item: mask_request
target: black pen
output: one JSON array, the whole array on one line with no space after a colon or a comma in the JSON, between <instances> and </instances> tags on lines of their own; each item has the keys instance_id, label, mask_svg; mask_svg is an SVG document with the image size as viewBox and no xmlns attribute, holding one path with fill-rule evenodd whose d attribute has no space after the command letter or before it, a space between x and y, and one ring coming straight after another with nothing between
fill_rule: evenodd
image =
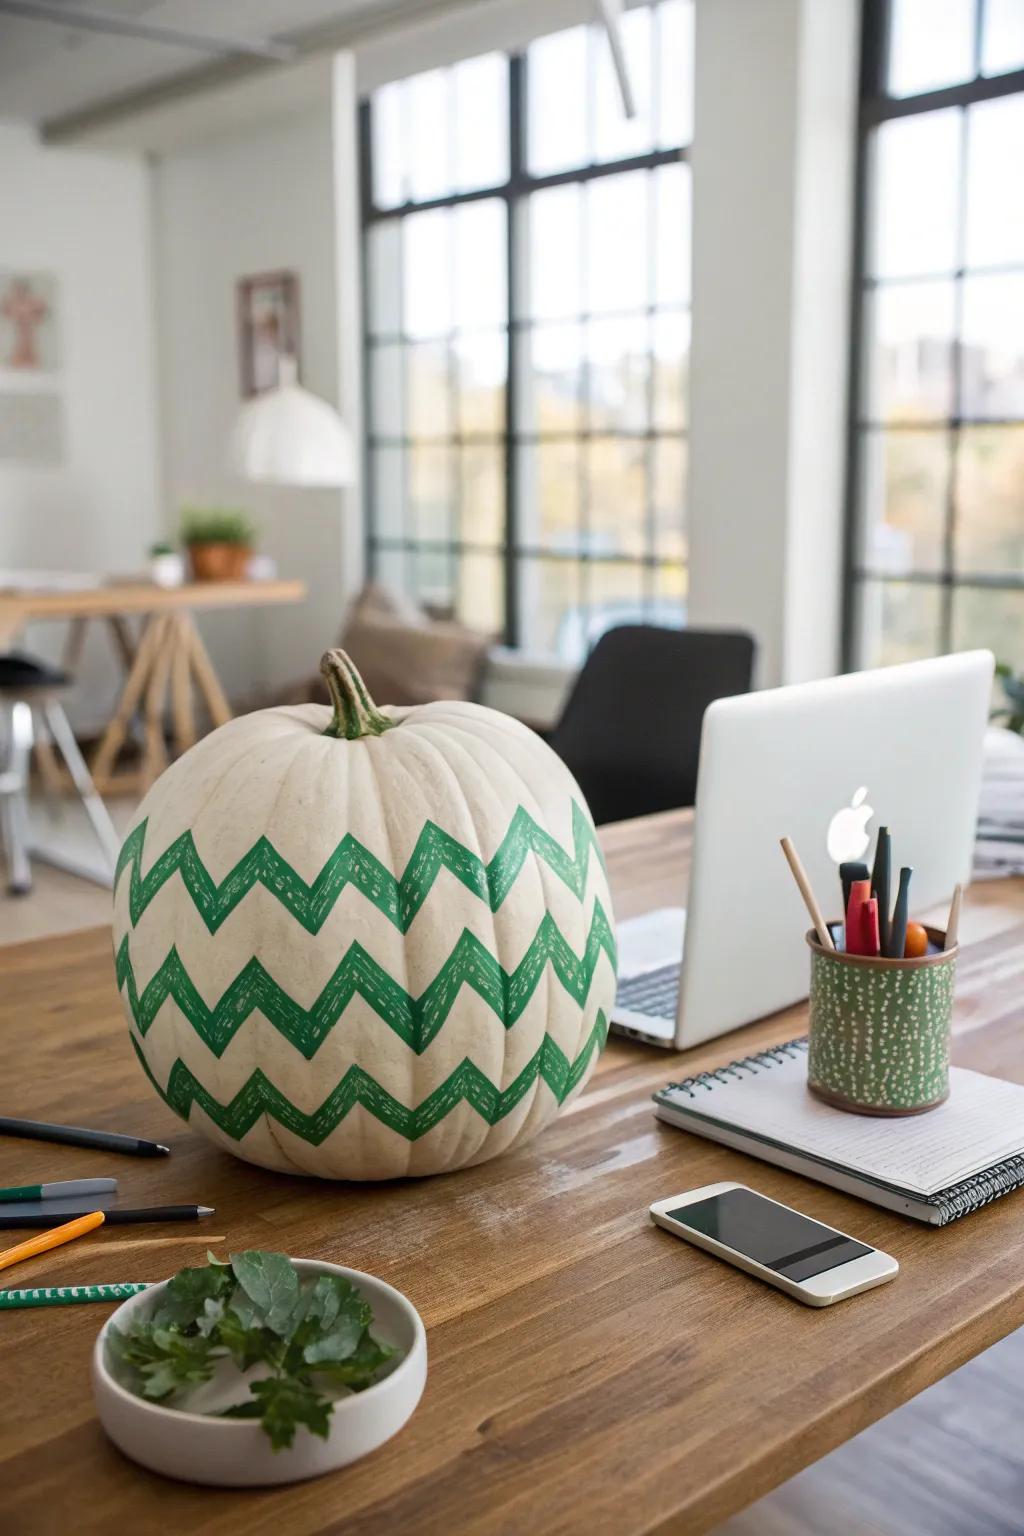
<instances>
[{"instance_id":1,"label":"black pen","mask_svg":"<svg viewBox=\"0 0 1024 1536\"><path fill-rule=\"evenodd\" d=\"M68 1145L79 1146L143 1157L157 1157L169 1155L168 1146L131 1136L99 1130L4 1117L0 1117L0 1134L4 1134Z\"/></svg>"},{"instance_id":2,"label":"black pen","mask_svg":"<svg viewBox=\"0 0 1024 1536\"><path fill-rule=\"evenodd\" d=\"M900 871L898 891L889 936L889 944L885 953L888 958L900 959L904 957L909 909L909 889L912 872L912 867L903 867Z\"/></svg>"},{"instance_id":3,"label":"black pen","mask_svg":"<svg viewBox=\"0 0 1024 1536\"><path fill-rule=\"evenodd\" d=\"M144 1208L113 1208L103 1211L104 1225L133 1224L196 1220L214 1213L214 1208L194 1204ZM53 1225L54 1216L34 1212L29 1214L18 1213L0 1215L0 1228L45 1228ZM60 1212L60 1223L69 1222L90 1213L92 1208L84 1205L80 1210Z\"/></svg>"},{"instance_id":4,"label":"black pen","mask_svg":"<svg viewBox=\"0 0 1024 1536\"><path fill-rule=\"evenodd\" d=\"M882 957L889 954L890 908L891 837L888 828L883 826L879 828L871 880L872 894L877 898L880 950Z\"/></svg>"}]
</instances>

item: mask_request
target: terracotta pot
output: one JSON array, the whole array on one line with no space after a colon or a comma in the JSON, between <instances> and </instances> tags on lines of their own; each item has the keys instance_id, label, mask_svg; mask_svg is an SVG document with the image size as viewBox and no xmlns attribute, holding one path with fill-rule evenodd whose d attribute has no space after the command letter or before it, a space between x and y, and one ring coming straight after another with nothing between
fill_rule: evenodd
<instances>
[{"instance_id":1,"label":"terracotta pot","mask_svg":"<svg viewBox=\"0 0 1024 1536\"><path fill-rule=\"evenodd\" d=\"M245 579L252 552L249 546L235 543L219 542L197 542L189 545L188 550L193 578L197 581L237 581Z\"/></svg>"}]
</instances>

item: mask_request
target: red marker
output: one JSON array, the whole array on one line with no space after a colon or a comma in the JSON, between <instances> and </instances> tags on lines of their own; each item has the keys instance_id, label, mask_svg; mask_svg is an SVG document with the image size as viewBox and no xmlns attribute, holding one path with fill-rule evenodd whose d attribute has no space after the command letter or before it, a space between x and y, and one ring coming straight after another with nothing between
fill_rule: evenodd
<instances>
[{"instance_id":1,"label":"red marker","mask_svg":"<svg viewBox=\"0 0 1024 1536\"><path fill-rule=\"evenodd\" d=\"M860 910L861 938L860 954L877 958L880 954L880 941L878 903L876 898L870 898L862 903Z\"/></svg>"},{"instance_id":2,"label":"red marker","mask_svg":"<svg viewBox=\"0 0 1024 1536\"><path fill-rule=\"evenodd\" d=\"M845 917L845 938L846 952L852 954L863 954L862 941L863 932L861 912L864 905L870 898L870 879L856 880L851 883L849 900Z\"/></svg>"}]
</instances>

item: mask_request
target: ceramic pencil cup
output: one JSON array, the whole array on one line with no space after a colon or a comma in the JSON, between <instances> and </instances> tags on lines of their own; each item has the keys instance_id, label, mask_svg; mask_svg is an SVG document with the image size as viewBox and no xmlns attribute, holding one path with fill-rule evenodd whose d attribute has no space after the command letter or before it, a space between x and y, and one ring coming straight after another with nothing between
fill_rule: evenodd
<instances>
[{"instance_id":1,"label":"ceramic pencil cup","mask_svg":"<svg viewBox=\"0 0 1024 1536\"><path fill-rule=\"evenodd\" d=\"M928 938L937 951L913 959L884 959L824 950L813 930L806 935L811 952L809 1023L808 1087L817 1098L844 1110L874 1116L903 1116L922 1113L941 1104L949 1094L949 1053L957 946L943 952L944 933L928 928Z\"/></svg>"}]
</instances>

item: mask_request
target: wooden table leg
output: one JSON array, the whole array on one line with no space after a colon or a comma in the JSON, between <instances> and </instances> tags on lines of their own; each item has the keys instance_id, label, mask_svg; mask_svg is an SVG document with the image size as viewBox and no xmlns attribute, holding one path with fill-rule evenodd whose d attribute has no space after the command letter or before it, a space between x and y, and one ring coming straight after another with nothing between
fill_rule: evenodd
<instances>
[{"instance_id":1,"label":"wooden table leg","mask_svg":"<svg viewBox=\"0 0 1024 1536\"><path fill-rule=\"evenodd\" d=\"M187 614L181 613L174 616L173 654L171 664L171 695L172 723L175 749L178 754L185 752L195 743L196 735L192 698L191 657L191 622Z\"/></svg>"},{"instance_id":2,"label":"wooden table leg","mask_svg":"<svg viewBox=\"0 0 1024 1536\"><path fill-rule=\"evenodd\" d=\"M77 674L80 666L89 620L83 616L77 616L71 619L64 643L61 661L61 668L73 677Z\"/></svg>"},{"instance_id":3,"label":"wooden table leg","mask_svg":"<svg viewBox=\"0 0 1024 1536\"><path fill-rule=\"evenodd\" d=\"M112 614L107 616L107 624L117 650L123 664L126 674L129 673L134 662L136 651L136 645L130 626L126 617L120 614Z\"/></svg>"},{"instance_id":4,"label":"wooden table leg","mask_svg":"<svg viewBox=\"0 0 1024 1536\"><path fill-rule=\"evenodd\" d=\"M233 718L231 709L195 623L190 614L183 612L180 616L181 621L187 626L193 675L210 714L212 722L215 727L226 723Z\"/></svg>"},{"instance_id":5,"label":"wooden table leg","mask_svg":"<svg viewBox=\"0 0 1024 1536\"><path fill-rule=\"evenodd\" d=\"M143 795L167 765L167 753L164 735L164 712L174 644L177 616L172 613L161 617L158 621L159 629L154 641L153 659L146 691L145 712L145 734L142 761L140 767L140 790Z\"/></svg>"},{"instance_id":6,"label":"wooden table leg","mask_svg":"<svg viewBox=\"0 0 1024 1536\"><path fill-rule=\"evenodd\" d=\"M146 622L133 663L114 714L108 724L94 756L91 768L93 777L102 793L127 736L129 726L143 696L156 655L156 642L166 620L166 615L154 615Z\"/></svg>"}]
</instances>

